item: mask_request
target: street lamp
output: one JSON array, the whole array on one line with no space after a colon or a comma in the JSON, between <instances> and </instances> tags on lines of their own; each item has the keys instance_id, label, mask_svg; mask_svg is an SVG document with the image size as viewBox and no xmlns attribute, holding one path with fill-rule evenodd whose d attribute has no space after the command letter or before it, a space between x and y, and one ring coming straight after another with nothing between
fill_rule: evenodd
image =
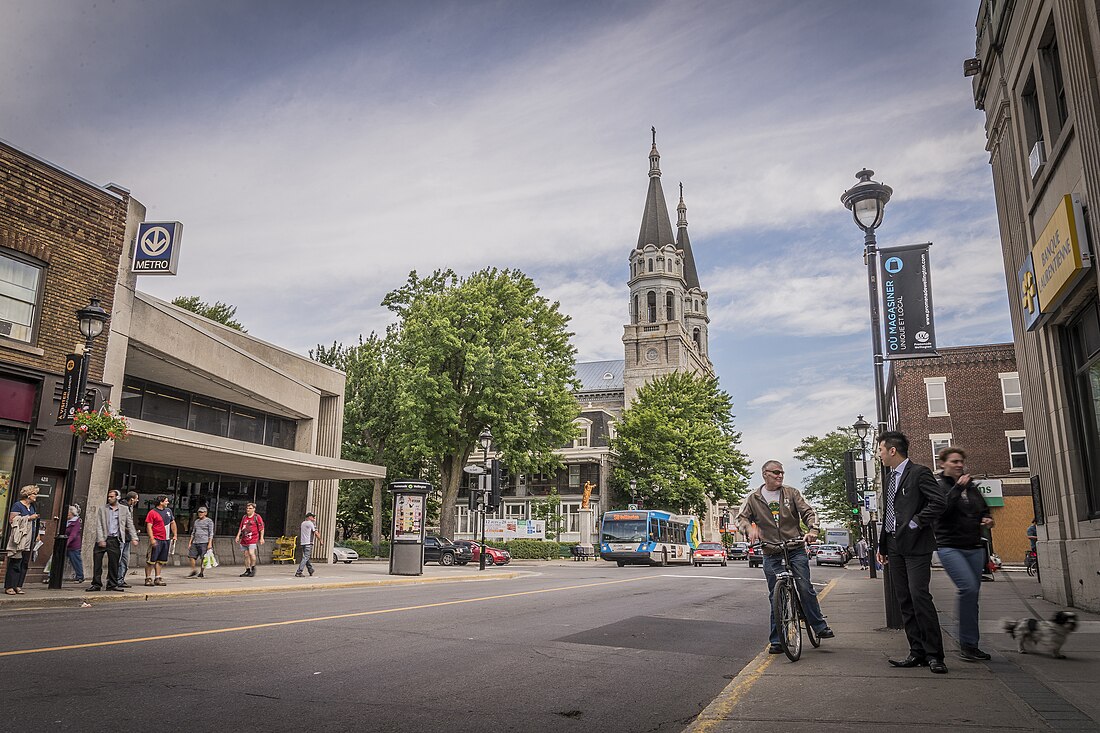
<instances>
[{"instance_id":1,"label":"street lamp","mask_svg":"<svg viewBox=\"0 0 1100 733\"><path fill-rule=\"evenodd\" d=\"M876 434L881 434L887 430L887 411L883 369L884 363L879 311L879 301L877 277L878 255L875 231L882 223L885 205L889 202L893 191L890 186L871 180L875 171L864 169L855 174L859 182L842 194L841 199L844 206L852 212L855 224L865 233L864 261L867 268L873 356L877 427ZM891 584L889 565L884 565L883 572L886 619L887 627L892 629L901 628L901 614Z\"/></svg>"},{"instance_id":2,"label":"street lamp","mask_svg":"<svg viewBox=\"0 0 1100 733\"><path fill-rule=\"evenodd\" d=\"M478 439L483 449L483 467L484 471L479 479L482 500L481 523L481 542L479 560L479 570L484 571L486 564L486 540L485 517L488 506L488 493L489 487L486 485L490 479L488 455L488 451L492 442L492 433L487 425L481 432Z\"/></svg>"},{"instance_id":3,"label":"street lamp","mask_svg":"<svg viewBox=\"0 0 1100 733\"><path fill-rule=\"evenodd\" d=\"M631 504L636 504L636 498L637 482L634 478L629 481L629 485L631 500Z\"/></svg>"},{"instance_id":4,"label":"street lamp","mask_svg":"<svg viewBox=\"0 0 1100 733\"><path fill-rule=\"evenodd\" d=\"M67 526L65 518L73 499L77 458L81 439L78 431L74 432L71 439L68 465L63 492L63 499L59 513L51 562L51 568L48 587L53 590L62 588L63 569L67 539ZM89 365L93 341L101 334L110 314L100 306L99 299L92 297L88 306L75 311L79 332L84 336L83 357L79 370L72 404L85 405L87 397L87 385Z\"/></svg>"},{"instance_id":5,"label":"street lamp","mask_svg":"<svg viewBox=\"0 0 1100 733\"><path fill-rule=\"evenodd\" d=\"M870 485L870 478L868 474L867 451L867 438L871 427L870 423L865 420L863 415L859 414L856 421L852 427L861 442L861 457L863 469L863 485L865 494L869 489ZM873 579L877 578L877 560L876 556L877 550L876 524L874 512L876 507L869 507L871 515L866 526L868 543L870 578Z\"/></svg>"}]
</instances>

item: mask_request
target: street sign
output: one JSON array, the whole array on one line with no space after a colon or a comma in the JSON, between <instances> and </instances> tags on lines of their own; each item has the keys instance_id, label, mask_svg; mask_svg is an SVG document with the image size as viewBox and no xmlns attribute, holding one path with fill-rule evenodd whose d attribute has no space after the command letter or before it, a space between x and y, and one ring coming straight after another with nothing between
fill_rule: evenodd
<instances>
[{"instance_id":1,"label":"street sign","mask_svg":"<svg viewBox=\"0 0 1100 733\"><path fill-rule=\"evenodd\" d=\"M636 504L628 504L628 510L629 510L633 511L638 510L638 505Z\"/></svg>"},{"instance_id":2,"label":"street sign","mask_svg":"<svg viewBox=\"0 0 1100 733\"><path fill-rule=\"evenodd\" d=\"M485 473L486 471L484 467L478 465L470 464L472 465L467 465L462 469L466 473L476 475Z\"/></svg>"},{"instance_id":3,"label":"street sign","mask_svg":"<svg viewBox=\"0 0 1100 733\"><path fill-rule=\"evenodd\" d=\"M176 275L183 224L179 222L143 222L139 224L131 267L131 272L146 275Z\"/></svg>"},{"instance_id":4,"label":"street sign","mask_svg":"<svg viewBox=\"0 0 1100 733\"><path fill-rule=\"evenodd\" d=\"M875 509L877 505L877 492L869 491L864 493L863 497L864 499L864 507L871 510Z\"/></svg>"}]
</instances>

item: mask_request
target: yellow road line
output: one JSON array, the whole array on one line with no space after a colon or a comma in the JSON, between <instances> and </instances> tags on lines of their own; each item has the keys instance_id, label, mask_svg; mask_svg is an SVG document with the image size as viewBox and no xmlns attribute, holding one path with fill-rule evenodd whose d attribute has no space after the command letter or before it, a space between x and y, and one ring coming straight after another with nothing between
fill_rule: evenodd
<instances>
[{"instance_id":1,"label":"yellow road line","mask_svg":"<svg viewBox=\"0 0 1100 733\"><path fill-rule=\"evenodd\" d=\"M735 679L731 681L707 707L699 714L691 725L685 729L685 733L707 733L724 721L753 685L764 673L777 656L769 654L767 648L755 657ZM824 599L836 584L838 579L834 577L818 595L819 601Z\"/></svg>"},{"instance_id":2,"label":"yellow road line","mask_svg":"<svg viewBox=\"0 0 1100 733\"><path fill-rule=\"evenodd\" d=\"M0 652L0 657L17 656L50 652L55 652L193 637L318 622L353 618L441 607L563 591L626 583L649 579L649 576L638 577L570 586L523 591L489 596L383 609L248 625L145 637L38 648L6 651Z\"/></svg>"}]
</instances>

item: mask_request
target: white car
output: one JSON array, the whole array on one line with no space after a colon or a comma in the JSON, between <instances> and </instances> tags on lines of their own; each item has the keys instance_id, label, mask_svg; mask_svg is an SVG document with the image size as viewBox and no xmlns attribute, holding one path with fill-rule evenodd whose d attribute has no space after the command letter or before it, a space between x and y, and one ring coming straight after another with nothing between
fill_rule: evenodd
<instances>
[{"instance_id":1,"label":"white car","mask_svg":"<svg viewBox=\"0 0 1100 733\"><path fill-rule=\"evenodd\" d=\"M339 546L335 546L333 550L333 563L342 562L349 564L359 559L357 552L348 548Z\"/></svg>"}]
</instances>

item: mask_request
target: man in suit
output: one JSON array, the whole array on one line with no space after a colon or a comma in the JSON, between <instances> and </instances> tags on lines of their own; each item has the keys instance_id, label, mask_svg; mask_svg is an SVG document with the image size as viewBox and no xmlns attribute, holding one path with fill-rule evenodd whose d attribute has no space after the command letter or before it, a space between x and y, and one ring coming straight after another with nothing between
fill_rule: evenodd
<instances>
[{"instance_id":1,"label":"man in suit","mask_svg":"<svg viewBox=\"0 0 1100 733\"><path fill-rule=\"evenodd\" d=\"M884 517L879 543L878 560L889 566L892 587L899 604L910 649L908 657L900 660L890 659L889 663L895 667L909 668L927 665L933 673L942 674L948 672L944 659L942 635L933 598L929 590L932 554L936 548L933 524L946 508L945 497L931 470L908 459L909 441L903 433L889 430L878 436L878 455L883 464L891 470L884 476L885 490Z\"/></svg>"},{"instance_id":2,"label":"man in suit","mask_svg":"<svg viewBox=\"0 0 1100 733\"><path fill-rule=\"evenodd\" d=\"M102 574L103 556L107 554L108 564L107 590L122 592L125 588L119 575L119 563L121 552L121 547L128 535L136 538L136 531L129 508L119 503L119 490L112 489L108 492L106 505L100 508L96 517L95 532L96 542L93 553L93 582L85 591L90 592L102 591Z\"/></svg>"}]
</instances>

